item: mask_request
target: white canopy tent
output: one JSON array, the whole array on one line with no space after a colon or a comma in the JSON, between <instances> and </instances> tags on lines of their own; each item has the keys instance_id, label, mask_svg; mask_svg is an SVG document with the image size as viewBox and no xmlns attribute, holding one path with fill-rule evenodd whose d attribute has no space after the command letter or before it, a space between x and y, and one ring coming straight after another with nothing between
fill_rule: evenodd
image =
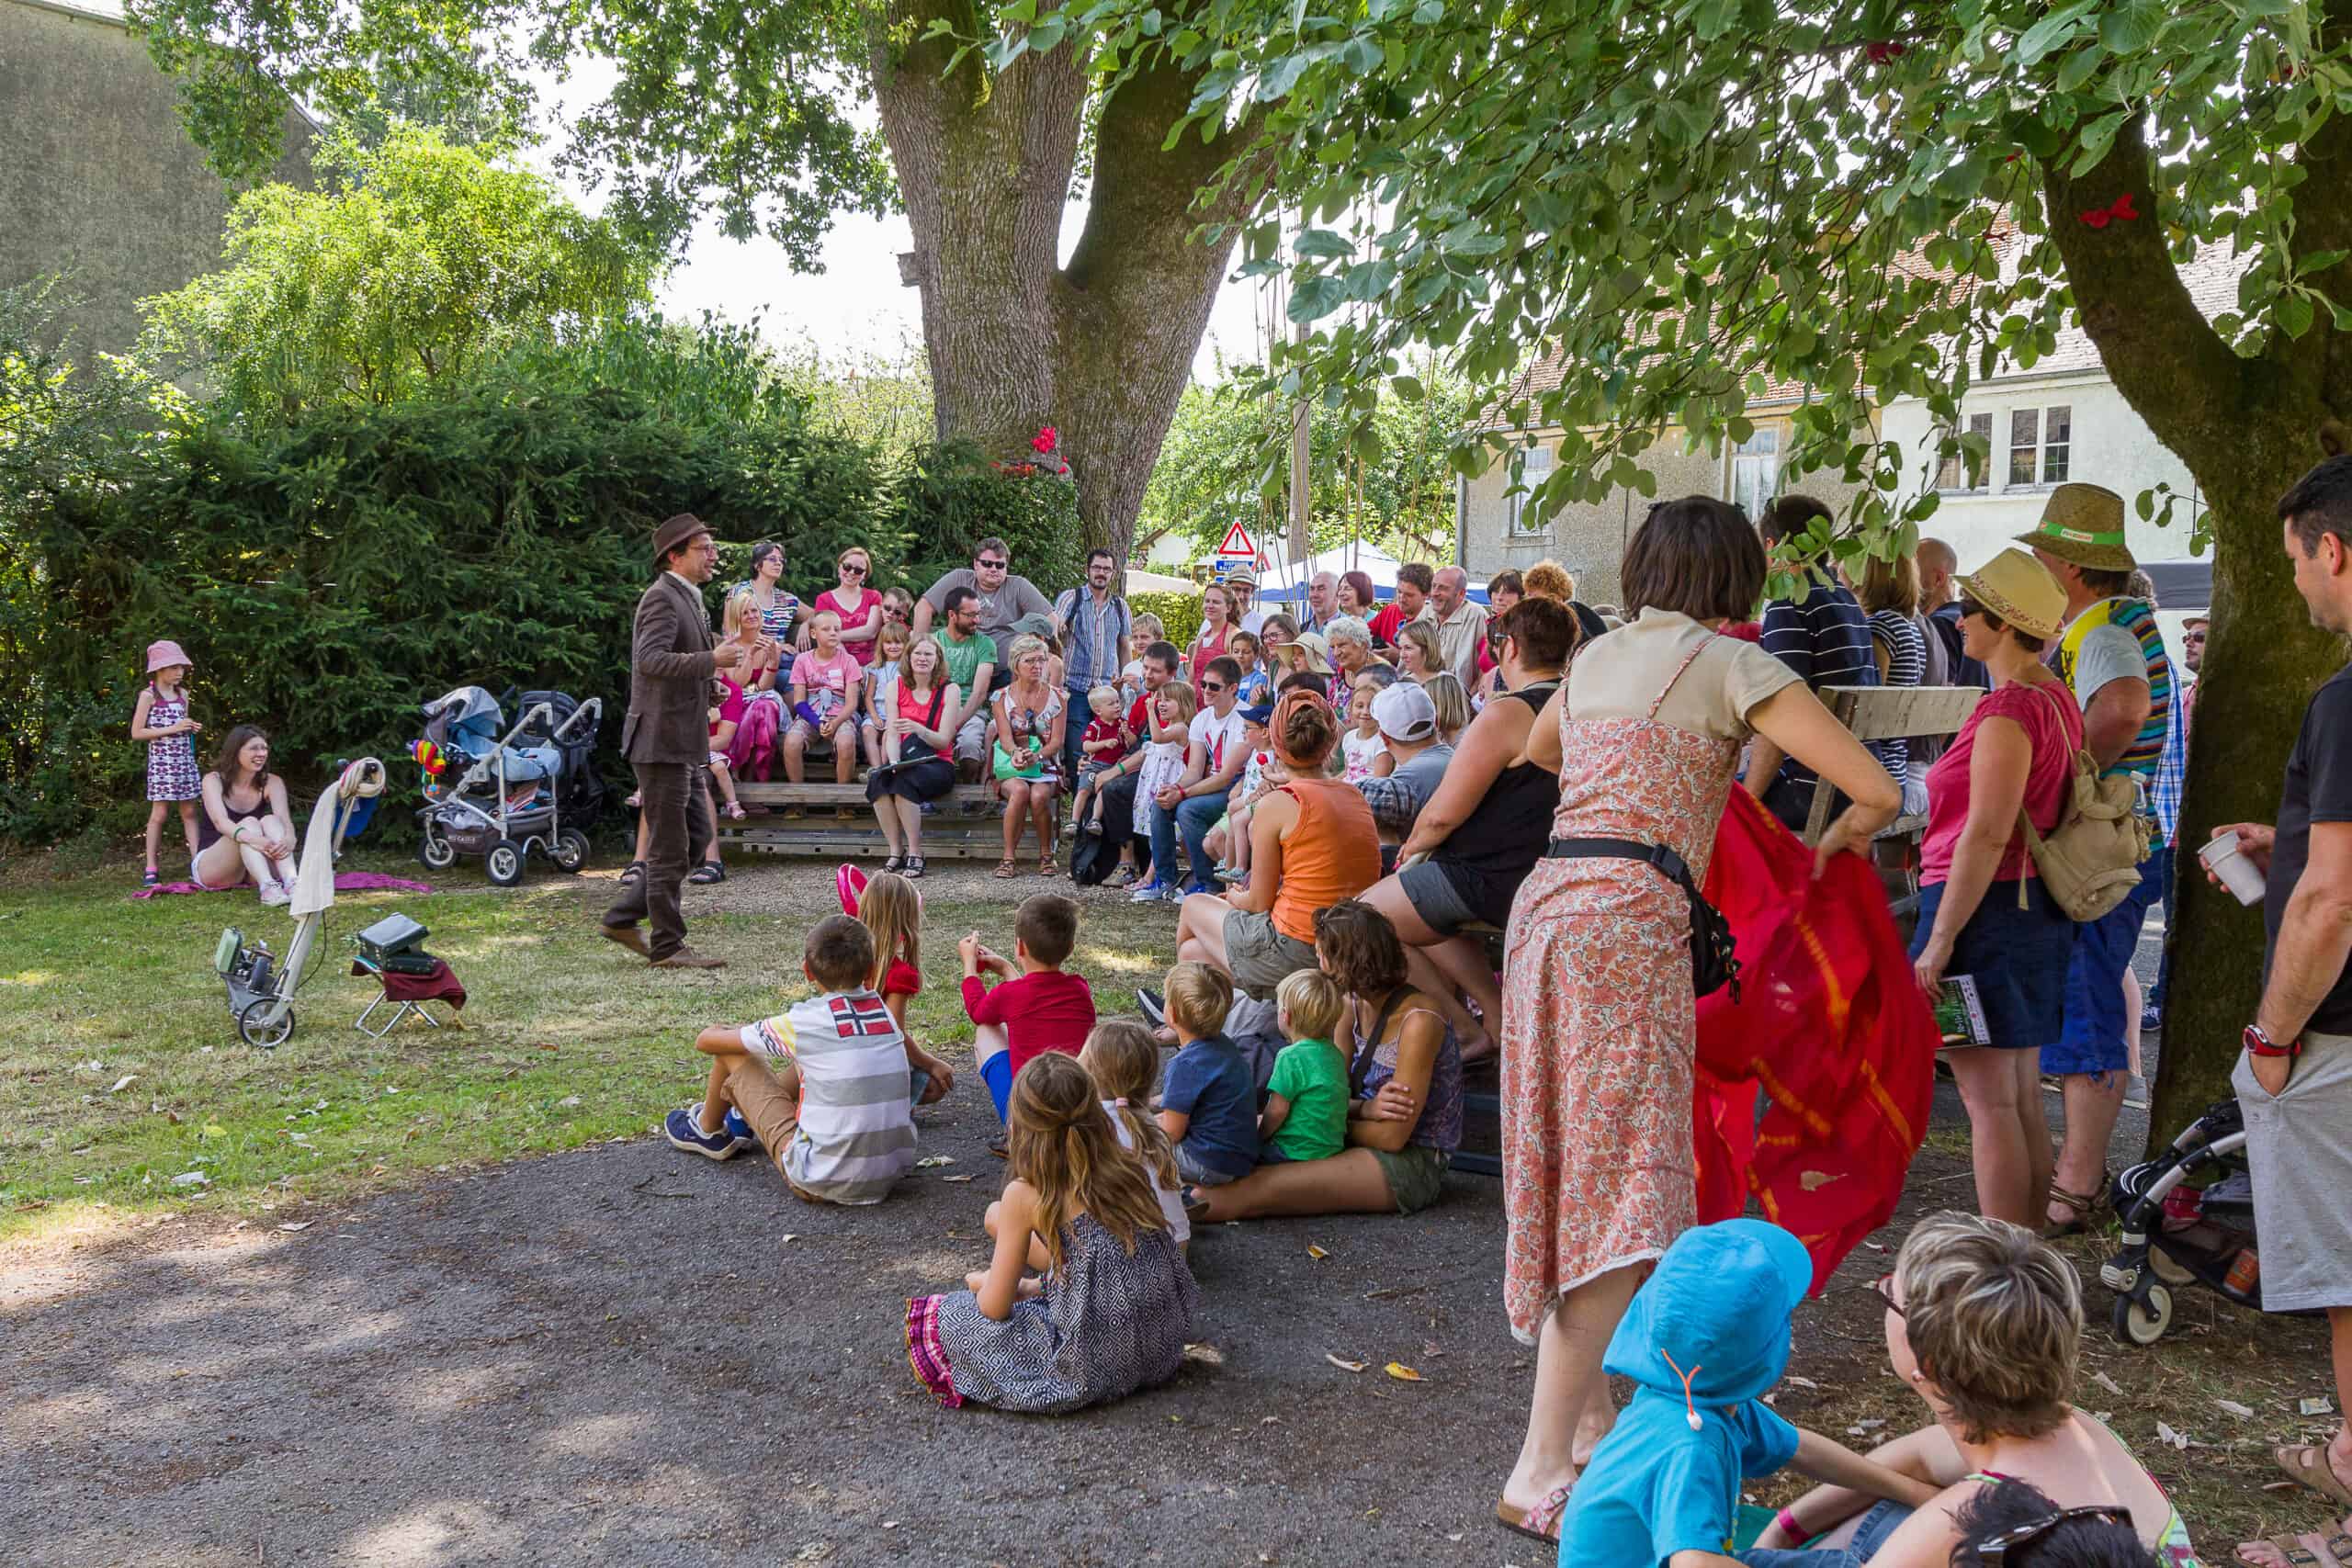
<instances>
[{"instance_id":1,"label":"white canopy tent","mask_svg":"<svg viewBox=\"0 0 2352 1568\"><path fill-rule=\"evenodd\" d=\"M1258 596L1260 602L1304 600L1306 583L1320 571L1329 571L1337 575L1360 569L1370 576L1379 598L1393 597L1400 561L1370 543L1354 543L1321 552L1298 567L1280 560L1259 575Z\"/></svg>"}]
</instances>

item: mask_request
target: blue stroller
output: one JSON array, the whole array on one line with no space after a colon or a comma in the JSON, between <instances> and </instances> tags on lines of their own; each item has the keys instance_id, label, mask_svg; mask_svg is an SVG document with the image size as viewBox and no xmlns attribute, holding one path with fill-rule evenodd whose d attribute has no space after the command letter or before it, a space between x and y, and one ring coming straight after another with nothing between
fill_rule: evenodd
<instances>
[{"instance_id":1,"label":"blue stroller","mask_svg":"<svg viewBox=\"0 0 2352 1568\"><path fill-rule=\"evenodd\" d=\"M478 686L458 688L423 706L428 724L417 752L426 766L419 860L429 869L445 870L461 854L483 856L489 881L503 887L520 882L527 854L537 850L564 872L577 872L586 863L590 844L584 829L602 805L603 786L591 760L602 711L599 698L581 702L561 692L508 692L504 700L520 702L521 716L510 729L504 724L501 702Z\"/></svg>"}]
</instances>

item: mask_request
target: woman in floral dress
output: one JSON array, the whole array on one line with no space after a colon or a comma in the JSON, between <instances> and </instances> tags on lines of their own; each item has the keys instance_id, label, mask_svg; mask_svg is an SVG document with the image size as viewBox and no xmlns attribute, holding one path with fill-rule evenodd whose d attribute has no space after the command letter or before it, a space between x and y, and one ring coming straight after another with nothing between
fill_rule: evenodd
<instances>
[{"instance_id":1,"label":"woman in floral dress","mask_svg":"<svg viewBox=\"0 0 2352 1568\"><path fill-rule=\"evenodd\" d=\"M1646 1268L1695 1218L1691 1123L1695 1020L1687 897L1677 883L1641 860L1566 856L1555 848L1521 885L1508 928L1502 1012L1502 1111L1507 1217L1506 1301L1514 1335L1537 1346L1536 1384L1524 1446L1497 1508L1502 1524L1550 1540L1578 1467L1613 1419L1601 1364L1604 1349ZM1724 621L1747 617L1762 594L1767 567L1758 535L1735 505L1694 496L1655 507L1628 546L1622 570L1630 624L1587 645L1530 730L1528 758L1562 776L1553 839L1615 839L1669 848L1702 882L1745 739L1761 732L1855 802L1829 828L1815 860L1866 845L1900 803L1894 781L1786 666L1752 645L1719 635Z\"/></svg>"}]
</instances>

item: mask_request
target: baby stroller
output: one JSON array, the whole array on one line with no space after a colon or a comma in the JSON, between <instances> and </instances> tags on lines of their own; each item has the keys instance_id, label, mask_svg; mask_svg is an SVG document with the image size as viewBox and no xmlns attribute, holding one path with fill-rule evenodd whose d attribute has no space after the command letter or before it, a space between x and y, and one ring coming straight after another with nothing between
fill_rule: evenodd
<instances>
[{"instance_id":1,"label":"baby stroller","mask_svg":"<svg viewBox=\"0 0 2352 1568\"><path fill-rule=\"evenodd\" d=\"M2153 1345L2165 1333L2173 1318L2175 1290L2199 1285L2239 1305L2262 1309L2250 1172L2243 1112L2234 1099L2216 1102L2157 1156L2126 1169L2115 1181L2113 1201L2121 1229L2122 1248L2100 1269L2101 1281L2117 1293L2110 1325L2118 1338L2138 1346Z\"/></svg>"},{"instance_id":2,"label":"baby stroller","mask_svg":"<svg viewBox=\"0 0 2352 1568\"><path fill-rule=\"evenodd\" d=\"M602 709L599 698L580 702L559 691L508 692L497 700L478 685L459 688L424 705L426 733L412 750L425 771L419 860L428 868L444 871L461 854L483 855L488 879L503 887L520 882L526 854L536 849L565 872L577 872L586 863L590 843L583 829L600 809L604 789L591 761ZM503 702L519 702L522 716L511 729L503 726Z\"/></svg>"},{"instance_id":3,"label":"baby stroller","mask_svg":"<svg viewBox=\"0 0 2352 1568\"><path fill-rule=\"evenodd\" d=\"M294 1025L292 998L306 976L326 910L334 902L334 863L356 821L364 824L385 784L384 765L372 756L341 765L336 784L322 796L313 811L312 828L301 852L291 910L296 927L282 960L261 937L249 942L236 926L224 929L215 947L215 969L226 987L229 1010L244 1043L272 1050L289 1037ZM324 838L321 818L332 822L332 835Z\"/></svg>"}]
</instances>

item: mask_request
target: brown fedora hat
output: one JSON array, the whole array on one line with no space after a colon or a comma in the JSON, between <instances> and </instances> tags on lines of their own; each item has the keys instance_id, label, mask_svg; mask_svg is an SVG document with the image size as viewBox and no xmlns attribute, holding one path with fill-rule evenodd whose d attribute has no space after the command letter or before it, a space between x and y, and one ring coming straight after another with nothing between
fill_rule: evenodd
<instances>
[{"instance_id":1,"label":"brown fedora hat","mask_svg":"<svg viewBox=\"0 0 2352 1568\"><path fill-rule=\"evenodd\" d=\"M653 558L656 565L662 564L669 554L697 536L710 532L709 526L691 513L683 513L672 516L660 525L653 537Z\"/></svg>"},{"instance_id":2,"label":"brown fedora hat","mask_svg":"<svg viewBox=\"0 0 2352 1568\"><path fill-rule=\"evenodd\" d=\"M2047 502L2041 520L2033 531L2017 536L2017 542L2077 566L2097 570L2131 572L2137 565L2125 542L2125 510L2122 497L2113 491L2090 483L2068 482L2056 487Z\"/></svg>"}]
</instances>

